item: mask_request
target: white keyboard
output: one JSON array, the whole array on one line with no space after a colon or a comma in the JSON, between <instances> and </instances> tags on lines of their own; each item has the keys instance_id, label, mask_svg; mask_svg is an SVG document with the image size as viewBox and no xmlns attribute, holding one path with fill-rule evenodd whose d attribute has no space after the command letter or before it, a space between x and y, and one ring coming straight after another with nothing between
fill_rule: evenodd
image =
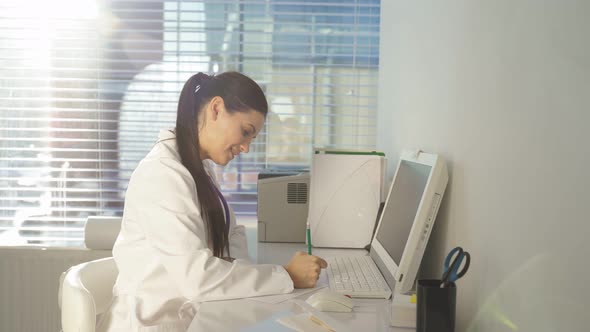
<instances>
[{"instance_id":1,"label":"white keyboard","mask_svg":"<svg viewBox=\"0 0 590 332\"><path fill-rule=\"evenodd\" d=\"M384 278L373 261L369 256L347 256L343 257L331 257L325 258L329 265L326 269L330 290L353 297L364 298L383 298L388 299L391 295L391 291Z\"/></svg>"}]
</instances>

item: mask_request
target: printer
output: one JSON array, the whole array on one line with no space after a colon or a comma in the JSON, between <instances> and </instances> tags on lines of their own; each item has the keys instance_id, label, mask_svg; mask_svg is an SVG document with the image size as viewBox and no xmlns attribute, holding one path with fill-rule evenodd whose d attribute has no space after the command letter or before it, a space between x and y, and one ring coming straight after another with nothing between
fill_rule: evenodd
<instances>
[{"instance_id":1,"label":"printer","mask_svg":"<svg viewBox=\"0 0 590 332\"><path fill-rule=\"evenodd\" d=\"M263 173L258 174L258 205L257 209L258 223L258 242L305 242L306 228L309 204L309 198L310 176L309 172L297 173Z\"/></svg>"}]
</instances>

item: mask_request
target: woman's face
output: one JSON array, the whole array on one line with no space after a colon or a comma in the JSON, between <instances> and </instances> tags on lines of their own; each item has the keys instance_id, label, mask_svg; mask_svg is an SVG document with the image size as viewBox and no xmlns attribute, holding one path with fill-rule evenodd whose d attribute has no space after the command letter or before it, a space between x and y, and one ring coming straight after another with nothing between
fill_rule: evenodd
<instances>
[{"instance_id":1,"label":"woman's face","mask_svg":"<svg viewBox=\"0 0 590 332\"><path fill-rule=\"evenodd\" d=\"M201 159L210 159L217 164L225 166L238 155L243 152L248 153L252 141L258 134L262 128L265 118L263 114L254 110L230 113L226 109L222 98L218 97L214 97L204 111L205 111L204 126L201 127L199 137L201 152Z\"/></svg>"}]
</instances>

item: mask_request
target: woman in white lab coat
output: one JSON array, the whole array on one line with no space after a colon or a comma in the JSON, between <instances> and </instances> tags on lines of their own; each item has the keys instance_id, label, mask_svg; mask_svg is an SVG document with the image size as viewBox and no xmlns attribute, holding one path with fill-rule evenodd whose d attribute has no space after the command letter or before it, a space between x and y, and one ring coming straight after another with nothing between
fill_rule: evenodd
<instances>
[{"instance_id":1,"label":"woman in white lab coat","mask_svg":"<svg viewBox=\"0 0 590 332\"><path fill-rule=\"evenodd\" d=\"M244 227L236 225L234 214L218 188L208 161L225 166L238 154L248 152L251 142L262 129L268 109L266 98L258 85L248 77L234 71L215 76L200 73L193 76L185 83L179 99L175 129L161 131L158 141L149 153L140 163L132 175L126 194L124 212L121 230L113 249L113 254L119 273L113 292L114 297L111 306L99 320L97 331L186 331L201 302L214 300L231 299L290 292L295 288L314 287L322 268L326 266L326 262L318 257L297 252L285 267L277 265L255 265L247 262L247 248Z\"/></svg>"}]
</instances>

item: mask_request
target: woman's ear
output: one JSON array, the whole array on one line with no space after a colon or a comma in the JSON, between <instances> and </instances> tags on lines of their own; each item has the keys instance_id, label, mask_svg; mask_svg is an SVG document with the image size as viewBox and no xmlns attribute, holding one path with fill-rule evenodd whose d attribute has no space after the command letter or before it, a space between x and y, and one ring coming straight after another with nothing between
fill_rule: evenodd
<instances>
[{"instance_id":1,"label":"woman's ear","mask_svg":"<svg viewBox=\"0 0 590 332\"><path fill-rule=\"evenodd\" d=\"M212 97L210 104L212 120L217 120L217 119L222 111L223 112L225 107L224 102L222 98L218 96L217 96L213 98Z\"/></svg>"}]
</instances>

